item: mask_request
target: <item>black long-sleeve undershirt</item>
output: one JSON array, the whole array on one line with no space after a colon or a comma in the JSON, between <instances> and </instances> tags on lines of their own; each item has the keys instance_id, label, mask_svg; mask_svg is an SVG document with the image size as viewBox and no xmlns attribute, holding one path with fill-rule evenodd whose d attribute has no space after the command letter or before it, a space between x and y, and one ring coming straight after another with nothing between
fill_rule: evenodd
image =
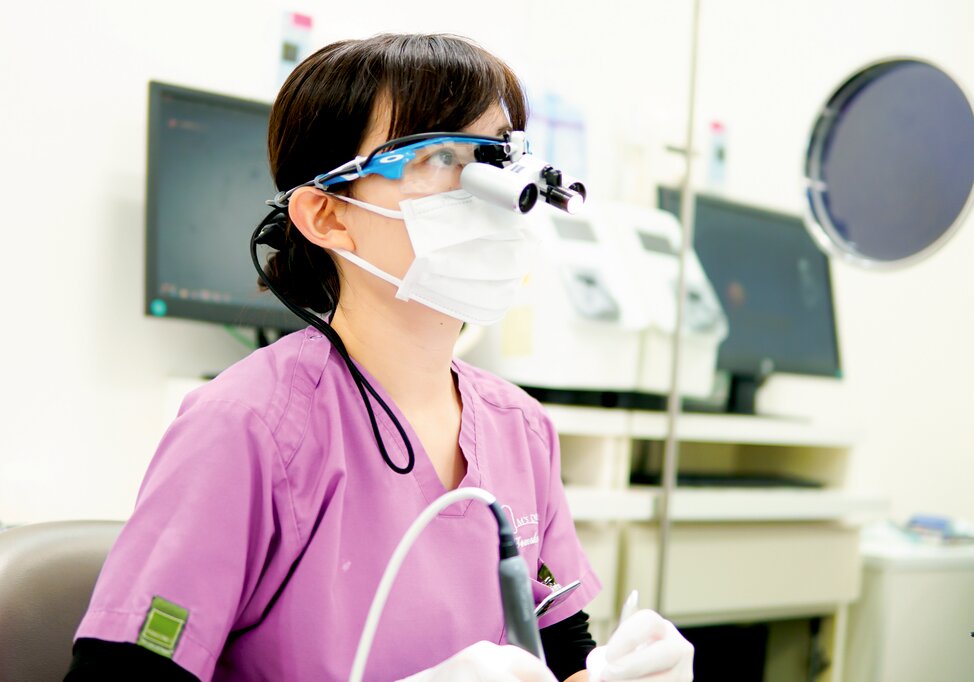
<instances>
[{"instance_id":1,"label":"black long-sleeve undershirt","mask_svg":"<svg viewBox=\"0 0 974 682\"><path fill-rule=\"evenodd\" d=\"M83 638L76 641L73 648L73 659L64 682L119 682L135 680L144 680L152 682L199 682L199 678L189 672L170 659L132 643L104 641L99 639Z\"/></svg>"},{"instance_id":2,"label":"black long-sleeve undershirt","mask_svg":"<svg viewBox=\"0 0 974 682\"><path fill-rule=\"evenodd\" d=\"M575 673L585 669L587 656L596 645L590 634L588 624L589 616L582 610L565 619L540 630L540 634L547 665L559 681L563 681Z\"/></svg>"},{"instance_id":3,"label":"black long-sleeve undershirt","mask_svg":"<svg viewBox=\"0 0 974 682\"><path fill-rule=\"evenodd\" d=\"M135 644L105 641L96 639L82 638L75 643L73 650L73 661L64 682L103 682L128 681L136 679L152 682L199 682L198 678L171 660ZM561 682L585 667L585 659L595 644L588 631L588 616L583 610L565 619L539 631L548 667Z\"/></svg>"}]
</instances>

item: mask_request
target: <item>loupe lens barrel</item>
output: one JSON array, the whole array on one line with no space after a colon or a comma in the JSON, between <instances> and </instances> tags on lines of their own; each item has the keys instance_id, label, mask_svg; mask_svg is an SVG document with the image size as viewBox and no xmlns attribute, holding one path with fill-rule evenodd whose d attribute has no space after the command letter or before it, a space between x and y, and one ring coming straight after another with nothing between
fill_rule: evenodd
<instances>
[{"instance_id":1,"label":"loupe lens barrel","mask_svg":"<svg viewBox=\"0 0 974 682\"><path fill-rule=\"evenodd\" d=\"M561 187L549 187L544 196L547 203L570 214L575 214L581 209L585 199L583 194L572 190Z\"/></svg>"},{"instance_id":2,"label":"loupe lens barrel","mask_svg":"<svg viewBox=\"0 0 974 682\"><path fill-rule=\"evenodd\" d=\"M579 194L583 199L587 199L587 191L585 185L580 181L571 179L569 180L568 189L569 189Z\"/></svg>"},{"instance_id":3,"label":"loupe lens barrel","mask_svg":"<svg viewBox=\"0 0 974 682\"><path fill-rule=\"evenodd\" d=\"M463 189L480 198L507 209L525 214L533 208L538 198L538 188L534 183L512 172L484 163L471 163L465 166L461 174L461 185Z\"/></svg>"}]
</instances>

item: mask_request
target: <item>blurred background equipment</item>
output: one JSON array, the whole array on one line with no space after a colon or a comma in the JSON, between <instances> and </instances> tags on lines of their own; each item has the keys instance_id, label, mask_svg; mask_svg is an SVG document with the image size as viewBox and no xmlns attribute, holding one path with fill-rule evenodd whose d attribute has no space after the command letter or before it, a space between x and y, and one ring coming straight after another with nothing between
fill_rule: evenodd
<instances>
[{"instance_id":1,"label":"blurred background equipment","mask_svg":"<svg viewBox=\"0 0 974 682\"><path fill-rule=\"evenodd\" d=\"M670 343L676 324L675 298L680 226L671 214L627 204L592 204L581 214L574 216L548 211L538 225L541 246L537 264L523 293L522 305L512 310L502 322L484 331L484 339L468 353L468 360L520 385L540 399L551 402L611 406L661 405L668 387L671 368ZM682 372L684 394L704 399L712 393L716 352L728 329L719 301L696 255L690 255L686 315L684 319L684 342L690 357Z\"/></svg>"}]
</instances>

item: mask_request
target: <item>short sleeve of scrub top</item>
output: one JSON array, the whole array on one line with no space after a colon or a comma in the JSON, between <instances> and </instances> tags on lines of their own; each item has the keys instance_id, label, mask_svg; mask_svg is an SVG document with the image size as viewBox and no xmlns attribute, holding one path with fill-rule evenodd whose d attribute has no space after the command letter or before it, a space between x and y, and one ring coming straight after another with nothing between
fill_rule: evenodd
<instances>
[{"instance_id":1,"label":"short sleeve of scrub top","mask_svg":"<svg viewBox=\"0 0 974 682\"><path fill-rule=\"evenodd\" d=\"M412 473L396 474L381 458L364 405L345 364L318 330L307 328L254 353L187 397L161 442L145 476L134 511L106 561L76 637L147 644L203 680L346 680L376 586L398 541L418 514L445 490L414 432L379 384L360 368L400 420L417 454ZM463 402L459 445L468 465L461 486L481 486L496 495L510 517L530 572L539 574L533 585L537 602L552 589L541 582L542 565L562 584L581 578L582 586L540 619L542 628L583 609L601 587L578 542L561 482L557 433L539 404L513 385L456 360L453 369ZM395 680L431 666L479 640L505 643L497 574L497 525L485 506L467 501L448 507L432 521L406 557L384 610L366 669L366 680ZM379 428L393 461L403 465L407 454L392 421L375 405Z\"/></svg>"}]
</instances>

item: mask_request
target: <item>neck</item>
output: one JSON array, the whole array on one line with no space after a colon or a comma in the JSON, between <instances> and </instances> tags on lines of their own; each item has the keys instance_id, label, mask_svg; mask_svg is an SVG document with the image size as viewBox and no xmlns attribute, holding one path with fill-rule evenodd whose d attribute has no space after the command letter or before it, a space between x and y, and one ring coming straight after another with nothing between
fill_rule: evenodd
<instances>
[{"instance_id":1,"label":"neck","mask_svg":"<svg viewBox=\"0 0 974 682\"><path fill-rule=\"evenodd\" d=\"M387 304L358 298L348 302L343 295L330 323L342 339L350 355L374 376L403 412L427 410L457 398L451 368L454 346L462 323L414 302L404 302L393 299Z\"/></svg>"}]
</instances>

